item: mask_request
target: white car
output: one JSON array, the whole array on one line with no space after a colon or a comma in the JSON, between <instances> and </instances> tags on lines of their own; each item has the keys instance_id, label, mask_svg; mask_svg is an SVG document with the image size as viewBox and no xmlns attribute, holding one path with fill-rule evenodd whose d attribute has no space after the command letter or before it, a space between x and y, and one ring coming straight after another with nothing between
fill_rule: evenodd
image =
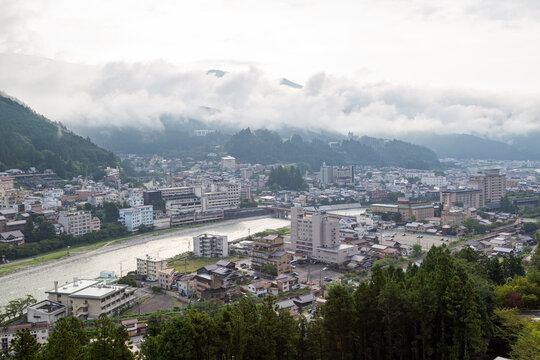
<instances>
[{"instance_id":1,"label":"white car","mask_svg":"<svg viewBox=\"0 0 540 360\"><path fill-rule=\"evenodd\" d=\"M322 271L326 271L330 269L328 267L324 267L322 270Z\"/></svg>"}]
</instances>

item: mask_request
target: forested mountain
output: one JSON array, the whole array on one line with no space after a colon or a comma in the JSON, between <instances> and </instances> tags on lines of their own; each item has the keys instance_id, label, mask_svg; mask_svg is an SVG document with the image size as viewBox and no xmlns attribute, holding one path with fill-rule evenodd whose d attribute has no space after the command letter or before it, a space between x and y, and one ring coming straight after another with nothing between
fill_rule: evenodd
<instances>
[{"instance_id":1,"label":"forested mountain","mask_svg":"<svg viewBox=\"0 0 540 360\"><path fill-rule=\"evenodd\" d=\"M90 176L97 176L103 174L103 167L116 165L117 159L114 154L95 145L91 141L75 134L67 129L60 123L53 122L38 114L28 107L8 97L0 95L0 126L2 137L0 144L0 171L10 168L17 168L25 170L32 166L42 170L49 168L54 170L62 178L82 174Z\"/></svg>"},{"instance_id":2,"label":"forested mountain","mask_svg":"<svg viewBox=\"0 0 540 360\"><path fill-rule=\"evenodd\" d=\"M231 137L224 148L241 162L261 163L265 164L283 162L302 164L311 169L318 169L323 162L334 165L355 164L382 166L390 165L411 168L426 169L435 168L440 165L436 154L431 150L425 147L408 143L398 140L388 140L365 137L351 139L342 141L340 145L332 147L326 142L316 139L305 141L298 135L294 135L290 139L283 141L277 133L266 130L260 130L252 131L248 128L241 131Z\"/></svg>"},{"instance_id":3,"label":"forested mountain","mask_svg":"<svg viewBox=\"0 0 540 360\"><path fill-rule=\"evenodd\" d=\"M413 143L429 147L440 157L447 157L459 159L485 159L508 160L515 160L536 159L540 158L540 152L527 154L516 147L503 142L482 138L474 135L462 134L446 134L442 135L436 134L410 134L403 138Z\"/></svg>"}]
</instances>

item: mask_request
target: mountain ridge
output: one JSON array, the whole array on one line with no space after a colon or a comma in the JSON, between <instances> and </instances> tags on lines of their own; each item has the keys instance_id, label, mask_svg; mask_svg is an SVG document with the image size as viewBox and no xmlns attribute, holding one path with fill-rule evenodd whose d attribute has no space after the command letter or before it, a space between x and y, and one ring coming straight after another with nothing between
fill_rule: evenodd
<instances>
[{"instance_id":1,"label":"mountain ridge","mask_svg":"<svg viewBox=\"0 0 540 360\"><path fill-rule=\"evenodd\" d=\"M54 170L60 178L64 178L81 174L98 177L103 174L103 166L114 166L117 162L116 156L112 153L97 146L88 139L83 138L65 127L62 123L53 121L37 113L29 106L20 100L3 93L0 96L0 126L3 130L3 140L0 144L0 169L17 168L26 170L30 167L35 167L40 170L50 168Z\"/></svg>"}]
</instances>

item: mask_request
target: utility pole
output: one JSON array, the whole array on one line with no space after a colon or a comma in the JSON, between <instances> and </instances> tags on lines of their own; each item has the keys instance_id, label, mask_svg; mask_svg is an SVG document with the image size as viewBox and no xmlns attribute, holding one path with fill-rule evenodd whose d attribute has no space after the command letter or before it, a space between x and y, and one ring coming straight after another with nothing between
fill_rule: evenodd
<instances>
[{"instance_id":1,"label":"utility pole","mask_svg":"<svg viewBox=\"0 0 540 360\"><path fill-rule=\"evenodd\" d=\"M123 276L122 263L121 261L120 263L120 277L122 277Z\"/></svg>"},{"instance_id":2,"label":"utility pole","mask_svg":"<svg viewBox=\"0 0 540 360\"><path fill-rule=\"evenodd\" d=\"M310 282L311 268L311 263L309 257L307 257L308 269L308 273L307 280L308 284Z\"/></svg>"}]
</instances>

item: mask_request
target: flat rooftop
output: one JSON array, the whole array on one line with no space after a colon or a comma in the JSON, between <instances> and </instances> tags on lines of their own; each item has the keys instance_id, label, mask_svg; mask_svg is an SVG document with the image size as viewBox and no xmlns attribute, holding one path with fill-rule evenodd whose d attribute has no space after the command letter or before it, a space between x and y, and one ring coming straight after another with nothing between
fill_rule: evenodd
<instances>
[{"instance_id":1,"label":"flat rooftop","mask_svg":"<svg viewBox=\"0 0 540 360\"><path fill-rule=\"evenodd\" d=\"M100 299L108 296L122 290L128 286L122 285L99 285L97 286L91 286L81 290L71 295L70 297L77 298L85 298Z\"/></svg>"},{"instance_id":2,"label":"flat rooftop","mask_svg":"<svg viewBox=\"0 0 540 360\"><path fill-rule=\"evenodd\" d=\"M58 291L56 292L54 288L51 290L45 292L51 294L65 294L69 295L77 292L88 287L98 284L101 281L97 280L92 280L82 279L75 282L67 283L63 285L58 285Z\"/></svg>"}]
</instances>

